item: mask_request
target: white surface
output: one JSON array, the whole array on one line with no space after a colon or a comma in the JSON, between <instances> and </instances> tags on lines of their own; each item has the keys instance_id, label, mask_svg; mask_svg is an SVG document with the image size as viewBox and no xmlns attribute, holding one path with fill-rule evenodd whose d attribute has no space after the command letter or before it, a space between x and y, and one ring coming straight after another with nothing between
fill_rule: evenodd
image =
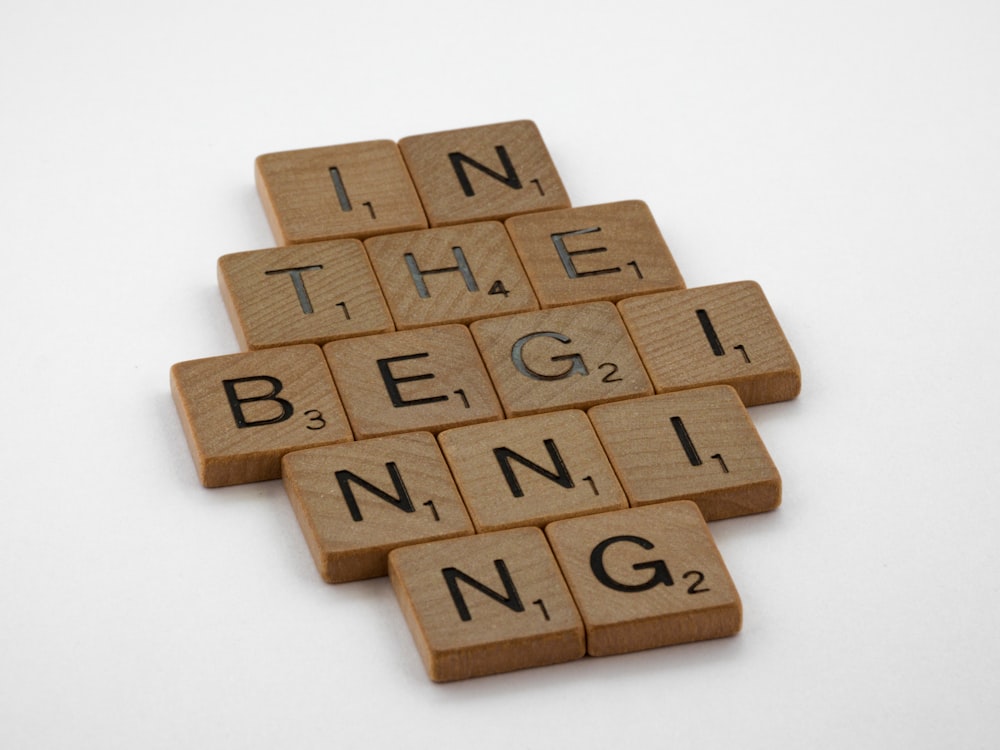
<instances>
[{"instance_id":1,"label":"white surface","mask_svg":"<svg viewBox=\"0 0 1000 750\"><path fill-rule=\"evenodd\" d=\"M3 236L3 499L0 534L0 746L14 748L228 748L409 747L988 748L1000 744L1000 640L997 462L1000 235L1000 10L990 2L547 3L359 2L347 3L27 3L5 6L0 31ZM784 505L774 513L711 526L745 602L745 628L736 638L439 686L429 682L385 580L330 587L319 580L279 482L210 491L199 487L168 391L168 368L176 361L237 351L215 282L215 260L224 253L274 246L252 183L252 161L258 153L415 134L526 117L537 121L575 206L639 197L649 204L690 286L751 278L762 283L801 362L805 389L795 402L751 410L784 479Z\"/></svg>"}]
</instances>

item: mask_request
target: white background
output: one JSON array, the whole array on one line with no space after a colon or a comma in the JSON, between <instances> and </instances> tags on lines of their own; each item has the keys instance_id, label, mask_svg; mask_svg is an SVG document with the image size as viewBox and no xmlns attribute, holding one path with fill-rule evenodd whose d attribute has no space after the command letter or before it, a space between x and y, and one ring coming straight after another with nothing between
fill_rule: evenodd
<instances>
[{"instance_id":1,"label":"white background","mask_svg":"<svg viewBox=\"0 0 1000 750\"><path fill-rule=\"evenodd\" d=\"M3 228L0 545L0 745L6 748L639 747L758 748L993 748L1000 743L998 404L1000 186L1000 6L989 2L377 2L40 2L0 10L0 214ZM575 206L634 198L648 202L690 287L750 278L761 282L801 362L805 386L797 401L750 410L784 478L784 504L775 513L711 524L745 604L745 629L734 638L443 685L429 683L386 580L331 586L321 583L279 482L215 490L200 488L169 394L168 369L174 362L238 350L214 280L219 255L274 245L253 186L252 161L259 153L416 134L522 118L536 120Z\"/></svg>"}]
</instances>

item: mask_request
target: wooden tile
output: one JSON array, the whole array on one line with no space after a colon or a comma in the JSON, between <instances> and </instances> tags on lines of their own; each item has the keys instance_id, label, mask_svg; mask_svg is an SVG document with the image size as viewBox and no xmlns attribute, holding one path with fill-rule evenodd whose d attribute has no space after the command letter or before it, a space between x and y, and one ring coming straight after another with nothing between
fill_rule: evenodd
<instances>
[{"instance_id":1,"label":"wooden tile","mask_svg":"<svg viewBox=\"0 0 1000 750\"><path fill-rule=\"evenodd\" d=\"M434 437L430 433L419 432L287 453L282 462L284 484L318 570L326 582L337 583L386 575L388 551L400 546L475 533L473 527Z\"/></svg>"},{"instance_id":2,"label":"wooden tile","mask_svg":"<svg viewBox=\"0 0 1000 750\"><path fill-rule=\"evenodd\" d=\"M568 207L570 203L556 169L534 122L523 120L406 137L398 143L413 179L431 226L439 226L505 218L514 214Z\"/></svg>"},{"instance_id":3,"label":"wooden tile","mask_svg":"<svg viewBox=\"0 0 1000 750\"><path fill-rule=\"evenodd\" d=\"M584 408L598 403L652 394L652 388L642 365L614 305L609 302L596 302L477 321L470 326L508 418L568 408Z\"/></svg>"},{"instance_id":4,"label":"wooden tile","mask_svg":"<svg viewBox=\"0 0 1000 750\"><path fill-rule=\"evenodd\" d=\"M352 440L352 434L321 350L316 345L301 345L188 361L172 365L170 376L172 393L202 482L205 486L213 487L280 478L280 458L289 451Z\"/></svg>"},{"instance_id":5,"label":"wooden tile","mask_svg":"<svg viewBox=\"0 0 1000 750\"><path fill-rule=\"evenodd\" d=\"M387 299L397 328L402 329L450 323L467 323L481 318L538 309L538 303L503 225L498 222L481 222L368 238L365 245Z\"/></svg>"},{"instance_id":6,"label":"wooden tile","mask_svg":"<svg viewBox=\"0 0 1000 750\"><path fill-rule=\"evenodd\" d=\"M249 350L303 343L324 343L335 339L395 330L392 320L362 244L358 240L348 239L229 254L218 259L218 273L220 288L241 347Z\"/></svg>"},{"instance_id":7,"label":"wooden tile","mask_svg":"<svg viewBox=\"0 0 1000 750\"><path fill-rule=\"evenodd\" d=\"M503 418L503 413L479 354L467 328L460 325L447 325L331 342L323 348L343 399L356 439L420 430L435 432L448 428Z\"/></svg>"},{"instance_id":8,"label":"wooden tile","mask_svg":"<svg viewBox=\"0 0 1000 750\"><path fill-rule=\"evenodd\" d=\"M255 175L259 194L276 240L281 245L349 237L362 238L378 234L427 227L426 218L396 144L388 139L358 143L265 154L257 157Z\"/></svg>"},{"instance_id":9,"label":"wooden tile","mask_svg":"<svg viewBox=\"0 0 1000 750\"><path fill-rule=\"evenodd\" d=\"M637 506L684 498L696 501L706 519L713 520L773 510L781 502L781 480L778 472L736 392L730 386L713 386L594 407L588 413L632 505Z\"/></svg>"},{"instance_id":10,"label":"wooden tile","mask_svg":"<svg viewBox=\"0 0 1000 750\"><path fill-rule=\"evenodd\" d=\"M444 431L437 437L478 532L484 532L530 525L541 526L557 519L627 507L627 499L587 417L582 411L569 410L482 424Z\"/></svg>"},{"instance_id":11,"label":"wooden tile","mask_svg":"<svg viewBox=\"0 0 1000 750\"><path fill-rule=\"evenodd\" d=\"M585 648L583 628L578 613L542 532L536 528L523 528L399 548L389 554L389 577L430 679L437 681L450 681L563 662L583 657Z\"/></svg>"},{"instance_id":12,"label":"wooden tile","mask_svg":"<svg viewBox=\"0 0 1000 750\"><path fill-rule=\"evenodd\" d=\"M545 307L600 300L616 301L630 296L684 288L684 281L647 205L643 201L632 200L613 203L517 216L508 219L505 224L541 304Z\"/></svg>"},{"instance_id":13,"label":"wooden tile","mask_svg":"<svg viewBox=\"0 0 1000 750\"><path fill-rule=\"evenodd\" d=\"M714 384L729 384L737 390L746 406L788 400L798 395L802 384L799 365L763 292L756 282L743 281L626 299L619 303L619 309L658 393Z\"/></svg>"},{"instance_id":14,"label":"wooden tile","mask_svg":"<svg viewBox=\"0 0 1000 750\"><path fill-rule=\"evenodd\" d=\"M558 521L545 528L547 535L582 616L586 630L588 655L603 656L734 635L742 628L741 600L706 524L694 503L679 502Z\"/></svg>"}]
</instances>

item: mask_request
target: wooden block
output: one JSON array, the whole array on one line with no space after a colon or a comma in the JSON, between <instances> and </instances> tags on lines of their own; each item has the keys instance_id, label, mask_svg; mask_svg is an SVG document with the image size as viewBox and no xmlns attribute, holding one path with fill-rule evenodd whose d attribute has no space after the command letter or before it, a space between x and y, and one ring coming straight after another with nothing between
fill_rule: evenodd
<instances>
[{"instance_id":1,"label":"wooden block","mask_svg":"<svg viewBox=\"0 0 1000 750\"><path fill-rule=\"evenodd\" d=\"M558 521L546 527L546 533L585 624L588 655L603 656L734 635L741 629L742 613L740 598L703 518L694 504L684 501Z\"/></svg>"},{"instance_id":2,"label":"wooden block","mask_svg":"<svg viewBox=\"0 0 1000 750\"><path fill-rule=\"evenodd\" d=\"M713 386L595 407L587 412L633 507L683 498L696 502L707 520L714 520L768 511L777 507L781 500L781 481L778 471L736 392L730 386Z\"/></svg>"},{"instance_id":3,"label":"wooden block","mask_svg":"<svg viewBox=\"0 0 1000 750\"><path fill-rule=\"evenodd\" d=\"M335 339L395 330L392 320L362 244L357 240L347 239L225 255L218 260L218 278L223 297L241 347L248 350L303 343L321 344Z\"/></svg>"},{"instance_id":4,"label":"wooden block","mask_svg":"<svg viewBox=\"0 0 1000 750\"><path fill-rule=\"evenodd\" d=\"M481 318L538 309L538 303L503 225L498 222L481 222L368 238L365 245L390 306L395 324L400 330L449 323L468 323Z\"/></svg>"},{"instance_id":5,"label":"wooden block","mask_svg":"<svg viewBox=\"0 0 1000 750\"><path fill-rule=\"evenodd\" d=\"M568 306L478 321L470 326L508 418L568 408L584 408L598 403L652 394L652 387L615 307L611 302L596 302L583 305Z\"/></svg>"},{"instance_id":6,"label":"wooden block","mask_svg":"<svg viewBox=\"0 0 1000 750\"><path fill-rule=\"evenodd\" d=\"M760 286L752 281L737 282L644 296L620 301L619 309L658 393L715 384L729 384L735 388L747 406L786 400L796 397L801 390L801 377L798 363Z\"/></svg>"},{"instance_id":7,"label":"wooden block","mask_svg":"<svg viewBox=\"0 0 1000 750\"><path fill-rule=\"evenodd\" d=\"M627 499L587 417L582 411L569 410L463 427L442 432L438 438L478 533L530 525L541 526L557 519L627 507Z\"/></svg>"},{"instance_id":8,"label":"wooden block","mask_svg":"<svg viewBox=\"0 0 1000 750\"><path fill-rule=\"evenodd\" d=\"M578 613L542 532L536 528L523 528L398 548L389 554L389 578L431 680L450 681L564 662L582 657L585 651L584 632Z\"/></svg>"},{"instance_id":9,"label":"wooden block","mask_svg":"<svg viewBox=\"0 0 1000 750\"><path fill-rule=\"evenodd\" d=\"M546 307L601 300L617 301L627 297L660 291L684 289L684 281L647 205L641 201L634 200L511 217L505 224L542 306Z\"/></svg>"},{"instance_id":10,"label":"wooden block","mask_svg":"<svg viewBox=\"0 0 1000 750\"><path fill-rule=\"evenodd\" d=\"M467 328L460 325L447 325L336 341L325 345L324 351L343 399L349 419L357 439L421 430L436 432L448 428L503 418L503 413L479 354Z\"/></svg>"},{"instance_id":11,"label":"wooden block","mask_svg":"<svg viewBox=\"0 0 1000 750\"><path fill-rule=\"evenodd\" d=\"M171 389L202 483L209 488L279 478L281 457L292 450L350 441L352 433L321 351L316 345L301 345L181 362L171 368Z\"/></svg>"},{"instance_id":12,"label":"wooden block","mask_svg":"<svg viewBox=\"0 0 1000 750\"><path fill-rule=\"evenodd\" d=\"M255 177L259 194L276 240L281 245L351 237L362 238L384 233L427 227L426 218L396 144L388 139L367 142L265 154L256 159Z\"/></svg>"},{"instance_id":13,"label":"wooden block","mask_svg":"<svg viewBox=\"0 0 1000 750\"><path fill-rule=\"evenodd\" d=\"M431 226L439 226L505 218L514 214L568 207L570 203L556 169L534 122L523 120L406 137L398 143L413 179Z\"/></svg>"},{"instance_id":14,"label":"wooden block","mask_svg":"<svg viewBox=\"0 0 1000 750\"><path fill-rule=\"evenodd\" d=\"M404 545L472 534L474 529L436 442L432 434L420 432L298 451L285 455L282 464L283 482L321 577L331 584L386 575L388 551Z\"/></svg>"}]
</instances>

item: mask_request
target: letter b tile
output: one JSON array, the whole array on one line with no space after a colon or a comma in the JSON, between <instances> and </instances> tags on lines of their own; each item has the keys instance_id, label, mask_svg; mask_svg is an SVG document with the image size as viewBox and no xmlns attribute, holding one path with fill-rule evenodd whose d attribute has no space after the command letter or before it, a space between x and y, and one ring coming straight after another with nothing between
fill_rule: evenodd
<instances>
[{"instance_id":1,"label":"letter b tile","mask_svg":"<svg viewBox=\"0 0 1000 750\"><path fill-rule=\"evenodd\" d=\"M171 389L202 483L209 488L279 478L281 457L290 451L352 440L352 433L320 348L315 345L308 344L181 362L171 368Z\"/></svg>"},{"instance_id":2,"label":"letter b tile","mask_svg":"<svg viewBox=\"0 0 1000 750\"><path fill-rule=\"evenodd\" d=\"M603 656L734 635L741 629L742 611L739 596L705 522L694 503L678 502L557 521L546 526L546 533L584 621L587 637L587 652L592 656Z\"/></svg>"}]
</instances>

